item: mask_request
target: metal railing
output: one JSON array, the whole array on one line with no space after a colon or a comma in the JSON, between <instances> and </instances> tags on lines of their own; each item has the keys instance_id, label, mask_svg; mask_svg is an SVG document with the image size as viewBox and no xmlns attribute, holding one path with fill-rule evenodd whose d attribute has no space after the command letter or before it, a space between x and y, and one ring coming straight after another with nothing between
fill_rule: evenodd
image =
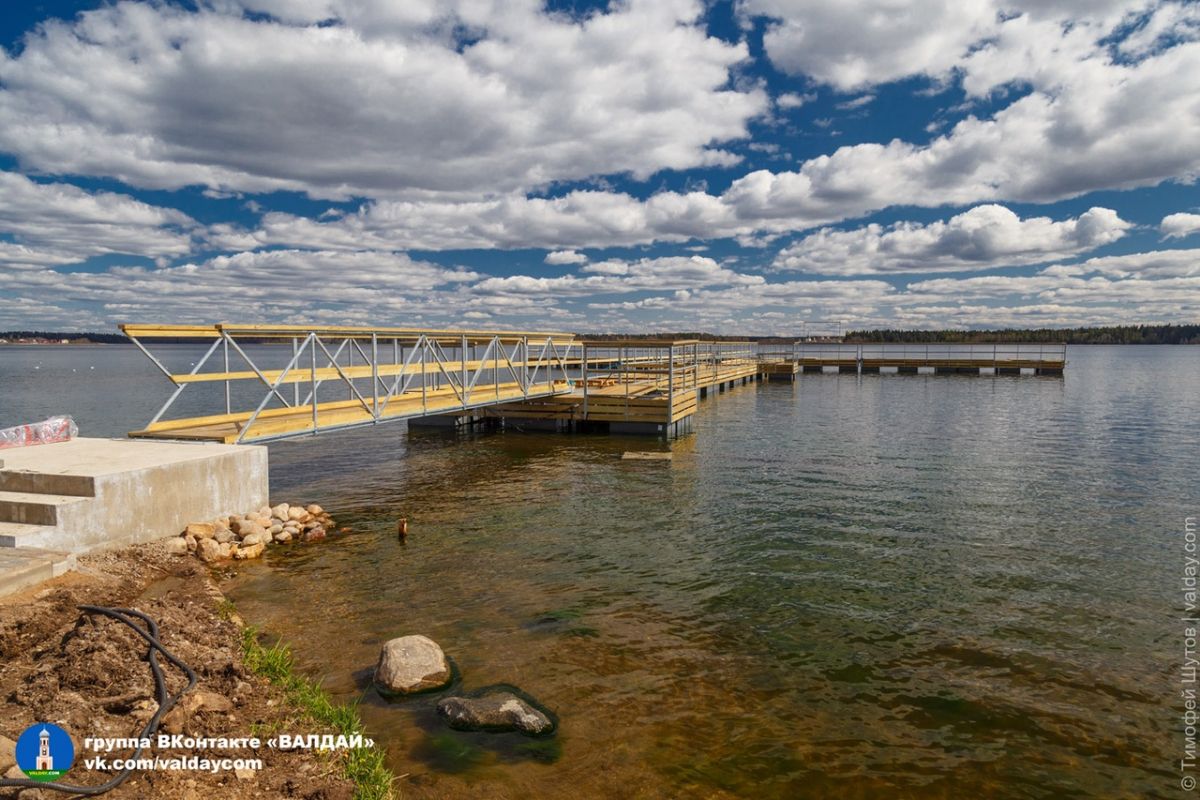
<instances>
[{"instance_id":1,"label":"metal railing","mask_svg":"<svg viewBox=\"0 0 1200 800\"><path fill-rule=\"evenodd\" d=\"M569 366L578 362L578 343L570 334L375 328L280 326L222 324L203 326L125 325L121 329L176 387L140 435L175 435L203 438L198 429L229 424L237 430L234 442L263 440L436 414L450 414L496 403L570 392L574 386ZM223 386L224 414L167 420L166 415L191 385L216 384ZM210 345L187 373L173 372L147 347L145 341L212 340ZM243 383L259 386L260 396L251 408L234 411L234 386ZM327 399L333 386L346 389L346 400L318 400L323 390ZM253 432L256 421L274 419L275 433ZM251 356L250 343L291 345L263 349ZM323 425L322 414L329 414L335 421Z\"/></svg>"}]
</instances>

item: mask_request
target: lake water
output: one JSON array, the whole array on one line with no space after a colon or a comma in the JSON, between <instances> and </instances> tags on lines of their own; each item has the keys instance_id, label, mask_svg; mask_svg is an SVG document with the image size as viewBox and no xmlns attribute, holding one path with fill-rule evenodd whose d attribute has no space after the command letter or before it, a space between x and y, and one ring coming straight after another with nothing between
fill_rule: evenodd
<instances>
[{"instance_id":1,"label":"lake water","mask_svg":"<svg viewBox=\"0 0 1200 800\"><path fill-rule=\"evenodd\" d=\"M273 501L319 501L354 533L319 545L278 548L226 579L226 589L248 619L292 644L302 668L343 699L360 699L370 733L386 745L404 797L1084 798L1180 796L1183 530L1185 517L1200 515L1200 349L1183 347L1071 347L1065 377L805 375L795 384L751 385L702 401L691 436L674 441L593 435L411 431L399 424L271 444ZM120 435L147 422L171 388L132 348L11 348L0 349L0 426L58 412L74 413L84 435ZM464 690L514 683L557 713L561 729L552 741L448 731L433 714L438 694L388 705L367 687L381 641L412 632L431 636L454 658ZM673 461L621 461L630 449L670 449ZM400 515L411 521L406 545L393 536Z\"/></svg>"}]
</instances>

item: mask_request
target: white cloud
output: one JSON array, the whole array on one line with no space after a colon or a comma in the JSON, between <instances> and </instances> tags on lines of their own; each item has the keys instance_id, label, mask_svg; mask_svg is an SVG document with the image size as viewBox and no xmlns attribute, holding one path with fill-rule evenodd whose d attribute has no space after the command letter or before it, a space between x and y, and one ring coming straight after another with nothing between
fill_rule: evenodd
<instances>
[{"instance_id":1,"label":"white cloud","mask_svg":"<svg viewBox=\"0 0 1200 800\"><path fill-rule=\"evenodd\" d=\"M183 212L148 204L126 195L107 192L90 193L70 184L58 183L39 183L17 173L0 171L0 234L10 235L15 241L0 241L0 264L21 266L76 263L95 256L117 253L157 258L186 255L191 249L191 231L198 224Z\"/></svg>"},{"instance_id":2,"label":"white cloud","mask_svg":"<svg viewBox=\"0 0 1200 800\"><path fill-rule=\"evenodd\" d=\"M764 45L773 64L787 73L807 76L846 92L913 74L941 74L951 69L968 46L991 30L995 11L988 0L922 0L901 5L883 0L742 0L738 6L743 14L769 17L772 21L764 36Z\"/></svg>"},{"instance_id":3,"label":"white cloud","mask_svg":"<svg viewBox=\"0 0 1200 800\"><path fill-rule=\"evenodd\" d=\"M914 0L902 4L889 0L741 0L737 8L744 17L761 16L769 19L763 43L774 66L790 74L806 76L842 91L853 91L915 75L944 80L962 66L963 59L974 50L993 45L1015 19L1019 25L1047 23L1067 35L1062 29L1069 19L1071 29L1094 28L1093 41L1111 30L1126 13L1149 5L1150 0L1104 0L1081 2L1074 0ZM1043 55L1054 55L1055 43L1050 41ZM1175 22L1176 29L1187 23Z\"/></svg>"},{"instance_id":4,"label":"white cloud","mask_svg":"<svg viewBox=\"0 0 1200 800\"><path fill-rule=\"evenodd\" d=\"M876 95L870 94L866 94L837 104L836 108L840 110L854 110L862 107L874 101Z\"/></svg>"},{"instance_id":5,"label":"white cloud","mask_svg":"<svg viewBox=\"0 0 1200 800\"><path fill-rule=\"evenodd\" d=\"M984 204L945 220L926 224L899 222L887 227L876 224L845 231L822 229L781 250L773 264L778 269L830 275L851 275L978 270L1039 263L1076 255L1120 239L1131 226L1110 209L1093 208L1076 218L1057 222L1045 217L1020 218L1004 206Z\"/></svg>"},{"instance_id":6,"label":"white cloud","mask_svg":"<svg viewBox=\"0 0 1200 800\"><path fill-rule=\"evenodd\" d=\"M240 233L242 244L393 249L429 249L535 247L562 249L732 238L747 242L826 225L896 205L931 207L996 202L1051 202L1099 190L1125 189L1200 178L1200 58L1200 42L1184 42L1128 64L1097 54L1062 70L1056 82L1030 92L985 120L970 115L923 146L900 141L856 144L810 159L791 171L756 170L734 180L723 193L661 191L644 200L612 191L572 191L556 197L531 197L518 193L460 202L438 200L382 201L365 204L356 214L322 223L286 214L267 214L258 231ZM1012 65L980 80L980 90L1025 68Z\"/></svg>"},{"instance_id":7,"label":"white cloud","mask_svg":"<svg viewBox=\"0 0 1200 800\"><path fill-rule=\"evenodd\" d=\"M545 263L552 265L567 265L582 264L588 262L588 257L573 250L557 250L548 253L545 259Z\"/></svg>"},{"instance_id":8,"label":"white cloud","mask_svg":"<svg viewBox=\"0 0 1200 800\"><path fill-rule=\"evenodd\" d=\"M781 93L775 100L777 107L781 109L788 110L798 108L816 99L817 95L814 93Z\"/></svg>"},{"instance_id":9,"label":"white cloud","mask_svg":"<svg viewBox=\"0 0 1200 800\"><path fill-rule=\"evenodd\" d=\"M1186 213L1181 212L1168 215L1161 220L1160 231L1166 238L1181 238L1200 231L1200 214Z\"/></svg>"},{"instance_id":10,"label":"white cloud","mask_svg":"<svg viewBox=\"0 0 1200 800\"><path fill-rule=\"evenodd\" d=\"M14 55L0 52L0 147L16 156L25 169L114 177L132 185L163 189L198 184L220 192L292 189L323 197L469 195L525 190L565 180L628 172L641 180L660 170L734 164L738 159L718 144L746 137L748 120L767 111L768 97L760 88L730 89L730 69L748 57L747 48L705 35L697 0L633 0L581 19L545 12L537 2L372 3L348 2L278 3L259 0L244 5L280 14L282 22L244 17L235 3L214 1L197 13L173 5L124 2L83 13L74 22L47 20ZM336 25L310 25L316 18L341 20Z\"/></svg>"}]
</instances>

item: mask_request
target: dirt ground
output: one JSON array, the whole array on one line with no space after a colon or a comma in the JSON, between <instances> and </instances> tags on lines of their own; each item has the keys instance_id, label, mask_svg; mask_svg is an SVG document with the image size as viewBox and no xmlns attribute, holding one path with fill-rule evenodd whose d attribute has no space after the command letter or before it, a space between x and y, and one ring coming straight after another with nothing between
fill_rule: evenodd
<instances>
[{"instance_id":1,"label":"dirt ground","mask_svg":"<svg viewBox=\"0 0 1200 800\"><path fill-rule=\"evenodd\" d=\"M276 687L247 672L241 661L241 631L200 563L191 558L167 556L160 545L148 545L80 558L79 570L21 594L0 599L0 734L14 741L28 725L44 720L66 728L76 747L75 763L62 781L78 785L97 785L116 773L86 770L83 757L107 754L84 752L84 737L136 738L157 707L144 641L124 625L103 617L83 615L75 606L83 604L137 608L158 622L163 644L197 672L199 683L164 720L162 732L199 737L267 737L273 732L300 734L328 733L301 719ZM142 771L103 797L202 800L209 798L305 798L309 800L350 800L354 792L331 755L305 750L284 751L263 747L259 750L193 751L151 749L142 756L262 759L263 769L254 772ZM185 686L185 676L160 657L171 693ZM68 797L61 792L25 789L20 798ZM15 797L23 790L2 788L0 798ZM113 751L109 758L126 757L130 751Z\"/></svg>"}]
</instances>

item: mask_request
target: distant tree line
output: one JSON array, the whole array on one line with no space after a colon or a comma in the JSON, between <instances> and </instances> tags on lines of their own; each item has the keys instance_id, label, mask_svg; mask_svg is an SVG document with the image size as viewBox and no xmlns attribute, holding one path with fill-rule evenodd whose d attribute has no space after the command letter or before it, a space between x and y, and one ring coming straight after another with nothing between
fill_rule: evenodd
<instances>
[{"instance_id":1,"label":"distant tree line","mask_svg":"<svg viewBox=\"0 0 1200 800\"><path fill-rule=\"evenodd\" d=\"M846 342L947 343L1011 343L1034 342L1080 344L1200 344L1200 324L1194 325L1153 325L1086 327L1068 329L918 330L883 329L849 331L844 338ZM601 341L628 339L674 340L697 339L713 341L792 341L799 337L717 335L704 332L630 332L618 334L580 333L580 338ZM39 339L106 344L127 344L130 340L122 334L85 332L20 331L0 331L0 339ZM173 339L175 343L206 342L210 339Z\"/></svg>"},{"instance_id":2,"label":"distant tree line","mask_svg":"<svg viewBox=\"0 0 1200 800\"><path fill-rule=\"evenodd\" d=\"M72 342L113 344L130 342L128 338L122 334L112 334L89 332L17 331L5 331L0 333L0 339L12 340L17 339L43 339L55 341L68 340Z\"/></svg>"},{"instance_id":3,"label":"distant tree line","mask_svg":"<svg viewBox=\"0 0 1200 800\"><path fill-rule=\"evenodd\" d=\"M1011 343L1034 342L1078 344L1200 344L1200 325L1133 325L1126 326L1088 327L1064 329L938 330L931 331L890 329L851 331L846 334L845 342L950 343Z\"/></svg>"}]
</instances>

